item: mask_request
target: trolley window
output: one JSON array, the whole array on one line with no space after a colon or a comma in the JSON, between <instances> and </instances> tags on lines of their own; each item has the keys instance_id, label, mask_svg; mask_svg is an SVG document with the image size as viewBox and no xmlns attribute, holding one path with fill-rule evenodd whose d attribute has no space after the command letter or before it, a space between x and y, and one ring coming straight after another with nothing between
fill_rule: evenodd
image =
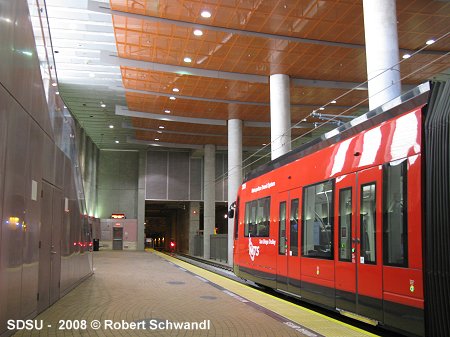
<instances>
[{"instance_id":1,"label":"trolley window","mask_svg":"<svg viewBox=\"0 0 450 337\"><path fill-rule=\"evenodd\" d=\"M404 267L408 267L408 239L407 216L407 163L406 159L399 162L385 164L383 170L383 192L384 190L383 200L383 261L385 265Z\"/></svg>"},{"instance_id":2,"label":"trolley window","mask_svg":"<svg viewBox=\"0 0 450 337\"><path fill-rule=\"evenodd\" d=\"M293 199L292 201L291 199L290 220L290 249L292 253L292 256L298 256L298 210L299 200L297 199Z\"/></svg>"},{"instance_id":3,"label":"trolley window","mask_svg":"<svg viewBox=\"0 0 450 337\"><path fill-rule=\"evenodd\" d=\"M235 213L234 218L234 232L235 240L238 239L238 233L239 217L239 213L240 203L239 205L240 198L238 197L236 201Z\"/></svg>"},{"instance_id":4,"label":"trolley window","mask_svg":"<svg viewBox=\"0 0 450 337\"><path fill-rule=\"evenodd\" d=\"M351 253L352 223L353 216L352 209L352 188L347 188L339 190L339 261L352 261Z\"/></svg>"},{"instance_id":5,"label":"trolley window","mask_svg":"<svg viewBox=\"0 0 450 337\"><path fill-rule=\"evenodd\" d=\"M303 213L302 222L303 226L302 245L302 256L329 259L333 259L333 198L334 182L331 180L303 188Z\"/></svg>"},{"instance_id":6,"label":"trolley window","mask_svg":"<svg viewBox=\"0 0 450 337\"><path fill-rule=\"evenodd\" d=\"M360 231L361 235L360 239L361 245L361 255L362 261L366 264L376 264L376 185L374 181L373 183L367 184L361 186L360 213Z\"/></svg>"},{"instance_id":7,"label":"trolley window","mask_svg":"<svg viewBox=\"0 0 450 337\"><path fill-rule=\"evenodd\" d=\"M270 216L270 197L267 197L256 200L251 201L246 203L245 212L245 217L244 234L247 238L250 234L251 237L265 237L269 236Z\"/></svg>"},{"instance_id":8,"label":"trolley window","mask_svg":"<svg viewBox=\"0 0 450 337\"><path fill-rule=\"evenodd\" d=\"M281 255L285 255L286 253L286 202L284 202L284 201L280 203L279 214L279 254Z\"/></svg>"}]
</instances>

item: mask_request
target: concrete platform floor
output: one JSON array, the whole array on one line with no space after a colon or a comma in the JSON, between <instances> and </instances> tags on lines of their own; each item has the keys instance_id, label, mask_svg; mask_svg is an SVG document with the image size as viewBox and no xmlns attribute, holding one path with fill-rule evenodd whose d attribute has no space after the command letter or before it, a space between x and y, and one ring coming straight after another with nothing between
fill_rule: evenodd
<instances>
[{"instance_id":1,"label":"concrete platform floor","mask_svg":"<svg viewBox=\"0 0 450 337\"><path fill-rule=\"evenodd\" d=\"M131 252L101 251L94 254L95 274L38 316L36 320L43 321L43 330L19 331L14 336L227 336L309 336L370 336L371 334L305 310L301 323L289 316L289 312L296 314L300 311L297 306L209 272L155 252ZM286 306L286 312L277 313L270 306ZM314 330L308 330L308 320ZM176 323L184 326L177 328ZM261 297L262 303L256 303ZM61 329L65 323L65 329Z\"/></svg>"}]
</instances>

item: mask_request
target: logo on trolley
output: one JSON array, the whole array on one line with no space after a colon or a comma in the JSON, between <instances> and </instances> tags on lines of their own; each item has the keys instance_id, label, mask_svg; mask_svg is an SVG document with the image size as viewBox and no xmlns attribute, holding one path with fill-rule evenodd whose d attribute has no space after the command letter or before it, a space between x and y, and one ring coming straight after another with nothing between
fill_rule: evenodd
<instances>
[{"instance_id":1,"label":"logo on trolley","mask_svg":"<svg viewBox=\"0 0 450 337\"><path fill-rule=\"evenodd\" d=\"M250 232L249 234L249 246L248 244L249 250L249 255L251 260L254 261L255 257L255 256L259 256L259 252L260 246L255 246L252 244Z\"/></svg>"}]
</instances>

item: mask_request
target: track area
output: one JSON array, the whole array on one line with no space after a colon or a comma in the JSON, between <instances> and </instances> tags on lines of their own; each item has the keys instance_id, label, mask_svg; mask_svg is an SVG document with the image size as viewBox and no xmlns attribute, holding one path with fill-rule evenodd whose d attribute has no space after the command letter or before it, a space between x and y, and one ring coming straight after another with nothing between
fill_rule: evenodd
<instances>
[{"instance_id":1,"label":"track area","mask_svg":"<svg viewBox=\"0 0 450 337\"><path fill-rule=\"evenodd\" d=\"M202 278L207 282L228 292L237 299L242 302L265 313L275 319L307 336L345 337L350 336L380 336L399 337L400 335L350 319L333 312L325 310L270 290L265 290L253 284L238 278L232 273L221 268L218 268L205 263L199 259L192 260L185 256L173 256L157 252L156 253L168 261L189 272Z\"/></svg>"}]
</instances>

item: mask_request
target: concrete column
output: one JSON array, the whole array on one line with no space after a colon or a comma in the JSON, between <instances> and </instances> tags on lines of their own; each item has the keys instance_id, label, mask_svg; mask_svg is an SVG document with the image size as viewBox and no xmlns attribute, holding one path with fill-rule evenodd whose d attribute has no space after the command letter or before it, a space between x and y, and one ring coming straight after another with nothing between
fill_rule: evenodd
<instances>
[{"instance_id":1,"label":"concrete column","mask_svg":"<svg viewBox=\"0 0 450 337\"><path fill-rule=\"evenodd\" d=\"M271 131L271 160L275 159L291 150L291 132L290 95L290 91L289 76L282 74L275 74L270 76L270 109Z\"/></svg>"},{"instance_id":2,"label":"concrete column","mask_svg":"<svg viewBox=\"0 0 450 337\"><path fill-rule=\"evenodd\" d=\"M190 202L189 205L189 255L195 256L194 255L195 250L194 237L198 234L200 221L199 215L200 213L200 203L198 202Z\"/></svg>"},{"instance_id":3,"label":"concrete column","mask_svg":"<svg viewBox=\"0 0 450 337\"><path fill-rule=\"evenodd\" d=\"M368 80L369 106L370 110L374 109L396 97L401 94L400 72L398 64L399 58L397 27L396 4L396 0L363 0L364 20L366 51L367 72Z\"/></svg>"},{"instance_id":4,"label":"concrete column","mask_svg":"<svg viewBox=\"0 0 450 337\"><path fill-rule=\"evenodd\" d=\"M238 189L242 183L242 121L238 119L230 119L228 122L228 209L231 203L236 201ZM233 255L234 233L234 219L228 219L228 265L233 266Z\"/></svg>"},{"instance_id":5,"label":"concrete column","mask_svg":"<svg viewBox=\"0 0 450 337\"><path fill-rule=\"evenodd\" d=\"M205 259L210 259L210 235L214 235L215 221L215 146L210 144L205 145L204 152L204 233L203 231L204 239L204 250L203 255Z\"/></svg>"},{"instance_id":6,"label":"concrete column","mask_svg":"<svg viewBox=\"0 0 450 337\"><path fill-rule=\"evenodd\" d=\"M138 223L137 234L137 250L144 250L145 246L145 179L146 171L145 173L146 163L146 151L139 151L138 174L138 180L137 203L137 219Z\"/></svg>"}]
</instances>

